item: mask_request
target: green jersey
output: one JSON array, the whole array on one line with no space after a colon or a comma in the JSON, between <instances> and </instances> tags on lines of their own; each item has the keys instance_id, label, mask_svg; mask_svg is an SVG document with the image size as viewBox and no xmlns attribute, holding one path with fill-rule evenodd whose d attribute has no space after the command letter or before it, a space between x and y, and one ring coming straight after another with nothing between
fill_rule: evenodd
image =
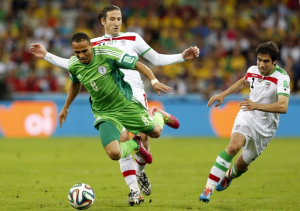
<instances>
[{"instance_id":1,"label":"green jersey","mask_svg":"<svg viewBox=\"0 0 300 211\"><path fill-rule=\"evenodd\" d=\"M76 56L72 56L69 61L68 67L71 79L74 82L81 82L91 96L92 104L92 108L94 112L105 111L113 112L122 110L124 107L128 106L132 98L132 90L129 84L123 80L125 74L118 68L129 69L134 69L138 58L127 54L121 50L110 46L105 45L103 46L99 46L92 48L93 54L93 60L88 64L81 63Z\"/></svg>"}]
</instances>

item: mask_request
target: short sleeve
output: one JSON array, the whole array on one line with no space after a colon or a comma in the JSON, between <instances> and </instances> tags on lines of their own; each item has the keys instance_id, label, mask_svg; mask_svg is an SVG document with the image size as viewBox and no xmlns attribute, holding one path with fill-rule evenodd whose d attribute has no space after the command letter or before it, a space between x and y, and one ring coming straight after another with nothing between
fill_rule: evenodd
<instances>
[{"instance_id":1,"label":"short sleeve","mask_svg":"<svg viewBox=\"0 0 300 211\"><path fill-rule=\"evenodd\" d=\"M123 69L135 69L135 66L138 60L138 57L132 56L129 55L125 53L120 59L120 60L116 62L117 66Z\"/></svg>"},{"instance_id":2,"label":"short sleeve","mask_svg":"<svg viewBox=\"0 0 300 211\"><path fill-rule=\"evenodd\" d=\"M283 95L289 97L290 95L290 80L289 76L285 75L284 77L278 79L277 86L277 95Z\"/></svg>"},{"instance_id":3,"label":"short sleeve","mask_svg":"<svg viewBox=\"0 0 300 211\"><path fill-rule=\"evenodd\" d=\"M76 78L78 77L74 76L71 72L69 73L70 79L73 80L71 81L76 83L81 82Z\"/></svg>"}]
</instances>

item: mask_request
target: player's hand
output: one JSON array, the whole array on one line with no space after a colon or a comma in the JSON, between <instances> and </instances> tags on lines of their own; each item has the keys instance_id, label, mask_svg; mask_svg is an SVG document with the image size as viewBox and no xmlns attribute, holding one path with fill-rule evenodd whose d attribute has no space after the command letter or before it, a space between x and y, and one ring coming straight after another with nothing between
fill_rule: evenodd
<instances>
[{"instance_id":1,"label":"player's hand","mask_svg":"<svg viewBox=\"0 0 300 211\"><path fill-rule=\"evenodd\" d=\"M34 43L36 44L31 44L29 50L30 54L31 53L35 56L39 58L44 58L46 56L47 52L47 51L44 46L38 43Z\"/></svg>"},{"instance_id":2,"label":"player's hand","mask_svg":"<svg viewBox=\"0 0 300 211\"><path fill-rule=\"evenodd\" d=\"M160 91L165 92L171 92L172 90L172 88L162 83L158 82L153 84L153 88L158 95L160 96L161 92L160 94Z\"/></svg>"},{"instance_id":3,"label":"player's hand","mask_svg":"<svg viewBox=\"0 0 300 211\"><path fill-rule=\"evenodd\" d=\"M182 56L184 60L189 60L193 59L197 57L199 57L200 50L199 49L197 46L191 46L190 48L186 49L182 52Z\"/></svg>"},{"instance_id":4,"label":"player's hand","mask_svg":"<svg viewBox=\"0 0 300 211\"><path fill-rule=\"evenodd\" d=\"M210 106L216 101L218 101L218 103L214 106L217 107L223 103L225 96L223 94L219 94L217 95L213 95L215 96L211 97L207 105L208 107L212 107Z\"/></svg>"},{"instance_id":5,"label":"player's hand","mask_svg":"<svg viewBox=\"0 0 300 211\"><path fill-rule=\"evenodd\" d=\"M65 121L68 114L68 109L64 107L63 107L59 114L59 120L60 126L62 129L62 125Z\"/></svg>"},{"instance_id":6,"label":"player's hand","mask_svg":"<svg viewBox=\"0 0 300 211\"><path fill-rule=\"evenodd\" d=\"M249 99L245 97L243 98L246 100L240 103L239 104L239 105L243 111L249 111L256 110L257 108L257 104L252 101Z\"/></svg>"}]
</instances>

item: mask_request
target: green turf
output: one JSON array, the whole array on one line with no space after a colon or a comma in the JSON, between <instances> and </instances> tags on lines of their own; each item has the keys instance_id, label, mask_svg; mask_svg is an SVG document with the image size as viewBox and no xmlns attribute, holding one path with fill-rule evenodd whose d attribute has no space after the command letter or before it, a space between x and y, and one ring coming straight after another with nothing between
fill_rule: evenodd
<instances>
[{"instance_id":1,"label":"green turf","mask_svg":"<svg viewBox=\"0 0 300 211\"><path fill-rule=\"evenodd\" d=\"M233 182L228 190L214 193L209 204L199 202L198 197L205 185L208 174L219 152L224 149L228 142L226 139L206 138L162 138L158 140L151 140L151 150L154 158L153 163L147 167L147 174L152 183L152 196L145 196L145 203L131 208L126 204L127 196L129 192L119 168L119 162L109 160L98 138L62 138L40 139L2 139L0 141L0 185L1 189L0 206L0 211L35 210L74 210L68 203L67 194L70 187L77 183L82 182L91 185L95 192L96 198L95 204L88 210L109 210L113 211L124 210L164 211L195 210L220 210L224 211L243 210L300 210L299 200L300 184L299 157L300 139L274 139L263 154L251 166L247 173Z\"/></svg>"}]
</instances>

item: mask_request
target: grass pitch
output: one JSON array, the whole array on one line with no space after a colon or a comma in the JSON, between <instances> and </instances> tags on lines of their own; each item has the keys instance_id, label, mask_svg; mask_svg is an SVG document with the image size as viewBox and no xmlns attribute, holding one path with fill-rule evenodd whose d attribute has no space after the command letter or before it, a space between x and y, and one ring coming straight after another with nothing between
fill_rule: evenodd
<instances>
[{"instance_id":1,"label":"grass pitch","mask_svg":"<svg viewBox=\"0 0 300 211\"><path fill-rule=\"evenodd\" d=\"M228 211L239 210L260 210L265 211L272 210L300 210L299 200L300 196L300 174L299 167L300 157L299 153L300 145L300 138L274 139L263 153L250 167L248 173L233 181L229 189L223 192L215 192L208 204L199 201L198 196L203 190L210 170L217 156L227 145L229 139L205 138L162 138L157 140L151 139L151 150L153 154L153 164L147 166L146 171L152 185L152 194L145 197L145 202L139 206L129 207L126 202L129 190L119 169L119 163L108 158L98 138L62 138L40 139L2 139L0 141L0 185L1 189L0 206L1 211L47 210L52 211L74 210L68 203L67 194L70 188L76 183L83 182L91 185L95 192L96 198L94 205L88 210L101 211L137 210L154 211L201 210L205 211L216 210Z\"/></svg>"}]
</instances>

